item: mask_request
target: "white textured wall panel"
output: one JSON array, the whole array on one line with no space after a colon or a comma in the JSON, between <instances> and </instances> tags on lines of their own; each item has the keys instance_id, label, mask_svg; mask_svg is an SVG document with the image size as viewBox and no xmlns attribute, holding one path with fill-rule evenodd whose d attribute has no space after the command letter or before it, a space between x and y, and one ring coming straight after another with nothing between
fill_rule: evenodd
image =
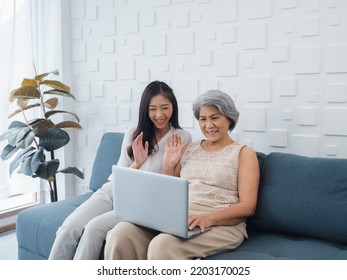
<instances>
[{"instance_id":1,"label":"white textured wall panel","mask_svg":"<svg viewBox=\"0 0 347 280\"><path fill-rule=\"evenodd\" d=\"M90 83L88 82L79 82L81 83L77 83L75 93L76 101L79 102L89 102L90 100Z\"/></svg>"},{"instance_id":2,"label":"white textured wall panel","mask_svg":"<svg viewBox=\"0 0 347 280\"><path fill-rule=\"evenodd\" d=\"M123 32L124 34L131 33L135 33L139 32L139 16L137 12L128 12L122 14L122 24Z\"/></svg>"},{"instance_id":3,"label":"white textured wall panel","mask_svg":"<svg viewBox=\"0 0 347 280\"><path fill-rule=\"evenodd\" d=\"M178 54L189 54L194 53L194 31L177 31L174 36L175 44L175 53Z\"/></svg>"},{"instance_id":4,"label":"white textured wall panel","mask_svg":"<svg viewBox=\"0 0 347 280\"><path fill-rule=\"evenodd\" d=\"M117 79L117 74L116 76L117 71L116 66L116 62L111 60L102 60L101 62L100 60L101 67L100 65L102 76L102 80L106 81L115 80Z\"/></svg>"},{"instance_id":5,"label":"white textured wall panel","mask_svg":"<svg viewBox=\"0 0 347 280\"><path fill-rule=\"evenodd\" d=\"M206 50L202 49L197 52L197 64L200 66L208 66L212 65L212 51L210 50Z\"/></svg>"},{"instance_id":6,"label":"white textured wall panel","mask_svg":"<svg viewBox=\"0 0 347 280\"><path fill-rule=\"evenodd\" d=\"M244 107L242 111L242 119L243 117L242 129L246 131L251 131L262 132L266 131L266 109L263 107Z\"/></svg>"},{"instance_id":7,"label":"white textured wall panel","mask_svg":"<svg viewBox=\"0 0 347 280\"><path fill-rule=\"evenodd\" d=\"M248 12L248 15L249 19L255 19L262 18L271 17L272 13L272 0L247 0L248 4L247 8Z\"/></svg>"},{"instance_id":8,"label":"white textured wall panel","mask_svg":"<svg viewBox=\"0 0 347 280\"><path fill-rule=\"evenodd\" d=\"M303 47L300 47L294 48L293 52L294 58L294 73L299 74L309 74L320 73L321 71L321 48L318 46L307 46Z\"/></svg>"},{"instance_id":9,"label":"white textured wall panel","mask_svg":"<svg viewBox=\"0 0 347 280\"><path fill-rule=\"evenodd\" d=\"M250 24L246 24L243 29L243 36L244 40L243 43L244 49L258 49L265 48L267 45L267 27L266 23L252 23Z\"/></svg>"},{"instance_id":10,"label":"white textured wall panel","mask_svg":"<svg viewBox=\"0 0 347 280\"><path fill-rule=\"evenodd\" d=\"M298 5L298 0L279 0L280 4L280 9L289 9L296 8Z\"/></svg>"},{"instance_id":11,"label":"white textured wall panel","mask_svg":"<svg viewBox=\"0 0 347 280\"><path fill-rule=\"evenodd\" d=\"M299 22L299 32L301 36L315 36L319 35L320 29L320 18L318 17L304 17L306 18L301 18Z\"/></svg>"},{"instance_id":12,"label":"white textured wall panel","mask_svg":"<svg viewBox=\"0 0 347 280\"><path fill-rule=\"evenodd\" d=\"M192 103L197 96L210 89L221 89L233 97L240 112L240 119L232 136L238 141L246 144L261 152L281 151L313 156L336 157L347 157L347 102L347 1L337 0L102 0L73 0L71 4L71 10L64 13L71 16L71 54L72 90L77 100L74 110L80 117L84 130L77 133L75 163L86 171L85 183L77 179L77 184L87 184L98 143L105 131L123 131L137 122L139 104L142 92L150 81L161 80L172 86L179 102L181 125L191 133L194 141L203 137L191 110Z\"/></svg>"},{"instance_id":13,"label":"white textured wall panel","mask_svg":"<svg viewBox=\"0 0 347 280\"><path fill-rule=\"evenodd\" d=\"M297 153L306 156L313 157L319 153L320 151L319 137L318 136L310 135L293 135L292 140L291 138L293 147Z\"/></svg>"},{"instance_id":14,"label":"white textured wall panel","mask_svg":"<svg viewBox=\"0 0 347 280\"><path fill-rule=\"evenodd\" d=\"M114 105L105 105L100 108L100 112L102 117L102 124L105 125L117 125L117 107Z\"/></svg>"},{"instance_id":15,"label":"white textured wall panel","mask_svg":"<svg viewBox=\"0 0 347 280\"><path fill-rule=\"evenodd\" d=\"M85 1L83 0L75 0L71 2L71 18L73 19L77 19L84 18L85 14Z\"/></svg>"},{"instance_id":16,"label":"white textured wall panel","mask_svg":"<svg viewBox=\"0 0 347 280\"><path fill-rule=\"evenodd\" d=\"M111 36L116 34L116 17L112 15L105 15L100 18L99 27L98 32L100 32L100 35L103 36Z\"/></svg>"},{"instance_id":17,"label":"white textured wall panel","mask_svg":"<svg viewBox=\"0 0 347 280\"><path fill-rule=\"evenodd\" d=\"M236 26L228 26L224 27L221 27L220 30L220 42L223 43L232 43L236 42L237 38L237 30Z\"/></svg>"},{"instance_id":18,"label":"white textured wall panel","mask_svg":"<svg viewBox=\"0 0 347 280\"><path fill-rule=\"evenodd\" d=\"M326 108L324 111L324 117L323 128L324 134L328 135L343 136L347 136L347 127L346 123L347 117L347 108Z\"/></svg>"},{"instance_id":19,"label":"white textured wall panel","mask_svg":"<svg viewBox=\"0 0 347 280\"><path fill-rule=\"evenodd\" d=\"M330 83L327 86L327 102L332 103L347 103L347 83L336 84Z\"/></svg>"},{"instance_id":20,"label":"white textured wall panel","mask_svg":"<svg viewBox=\"0 0 347 280\"><path fill-rule=\"evenodd\" d=\"M150 55L153 56L165 56L167 53L167 43L166 34L154 34L156 35L151 35L149 42Z\"/></svg>"},{"instance_id":21,"label":"white textured wall panel","mask_svg":"<svg viewBox=\"0 0 347 280\"><path fill-rule=\"evenodd\" d=\"M295 78L280 78L278 81L278 95L283 96L296 96L297 92L297 79Z\"/></svg>"},{"instance_id":22,"label":"white textured wall panel","mask_svg":"<svg viewBox=\"0 0 347 280\"><path fill-rule=\"evenodd\" d=\"M180 101L188 101L192 102L199 94L199 87L198 80L193 78L184 78L180 80L179 79L177 90L174 91L179 102Z\"/></svg>"},{"instance_id":23,"label":"white textured wall panel","mask_svg":"<svg viewBox=\"0 0 347 280\"><path fill-rule=\"evenodd\" d=\"M271 146L276 147L287 147L287 143L288 141L287 139L288 135L288 131L283 129L270 129L270 136L269 141Z\"/></svg>"},{"instance_id":24,"label":"white textured wall panel","mask_svg":"<svg viewBox=\"0 0 347 280\"><path fill-rule=\"evenodd\" d=\"M122 80L131 80L135 79L135 60L131 59L119 59L118 61L118 65L119 79Z\"/></svg>"},{"instance_id":25,"label":"white textured wall panel","mask_svg":"<svg viewBox=\"0 0 347 280\"><path fill-rule=\"evenodd\" d=\"M237 16L238 16L237 12L238 2L237 0L217 0L219 1L214 1L215 5L215 12L216 22L226 22L233 21L237 20Z\"/></svg>"},{"instance_id":26,"label":"white textured wall panel","mask_svg":"<svg viewBox=\"0 0 347 280\"><path fill-rule=\"evenodd\" d=\"M289 45L287 44L274 44L272 45L271 46L271 61L274 62L284 62L288 61L289 57Z\"/></svg>"},{"instance_id":27,"label":"white textured wall panel","mask_svg":"<svg viewBox=\"0 0 347 280\"><path fill-rule=\"evenodd\" d=\"M182 127L189 128L193 129L194 127L195 119L192 113L192 109L191 105L183 104L179 106L179 118L180 124Z\"/></svg>"},{"instance_id":28,"label":"white textured wall panel","mask_svg":"<svg viewBox=\"0 0 347 280\"><path fill-rule=\"evenodd\" d=\"M74 42L72 51L73 61L74 62L78 62L85 61L86 59L86 43L82 41L78 41L80 42Z\"/></svg>"},{"instance_id":29,"label":"white textured wall panel","mask_svg":"<svg viewBox=\"0 0 347 280\"><path fill-rule=\"evenodd\" d=\"M238 72L238 56L237 52L216 52L215 56L216 64L216 76L220 77L227 76L225 77L237 76Z\"/></svg>"},{"instance_id":30,"label":"white textured wall panel","mask_svg":"<svg viewBox=\"0 0 347 280\"><path fill-rule=\"evenodd\" d=\"M314 126L318 124L318 112L317 108L298 108L297 113L297 121L299 125L306 126Z\"/></svg>"},{"instance_id":31,"label":"white textured wall panel","mask_svg":"<svg viewBox=\"0 0 347 280\"><path fill-rule=\"evenodd\" d=\"M272 98L272 78L270 77L250 77L247 81L248 88L247 89L247 93L248 101L251 102L270 102Z\"/></svg>"},{"instance_id":32,"label":"white textured wall panel","mask_svg":"<svg viewBox=\"0 0 347 280\"><path fill-rule=\"evenodd\" d=\"M347 45L338 45L334 46L327 46L326 51L326 72L329 73L340 73L347 72Z\"/></svg>"}]
</instances>

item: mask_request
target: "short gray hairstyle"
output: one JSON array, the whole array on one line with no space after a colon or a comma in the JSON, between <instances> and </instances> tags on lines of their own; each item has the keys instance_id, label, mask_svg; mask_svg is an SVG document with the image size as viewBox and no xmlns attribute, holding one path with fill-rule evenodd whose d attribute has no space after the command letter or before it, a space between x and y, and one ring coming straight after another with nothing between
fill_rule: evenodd
<instances>
[{"instance_id":1,"label":"short gray hairstyle","mask_svg":"<svg viewBox=\"0 0 347 280\"><path fill-rule=\"evenodd\" d=\"M195 117L198 121L200 113L200 109L202 106L213 107L217 108L218 111L228 119L230 120L229 131L232 131L235 127L238 121L239 113L236 107L232 98L227 94L219 90L210 90L205 93L197 97L192 106Z\"/></svg>"}]
</instances>

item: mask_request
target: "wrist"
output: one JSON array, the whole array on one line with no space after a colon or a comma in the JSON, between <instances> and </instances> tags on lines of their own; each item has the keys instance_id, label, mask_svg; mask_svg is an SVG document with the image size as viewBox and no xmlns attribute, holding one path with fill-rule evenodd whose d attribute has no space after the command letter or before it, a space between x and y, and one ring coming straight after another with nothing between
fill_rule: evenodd
<instances>
[{"instance_id":1,"label":"wrist","mask_svg":"<svg viewBox=\"0 0 347 280\"><path fill-rule=\"evenodd\" d=\"M130 166L130 168L137 169L138 169L142 166L138 164L139 163L133 162Z\"/></svg>"},{"instance_id":2,"label":"wrist","mask_svg":"<svg viewBox=\"0 0 347 280\"><path fill-rule=\"evenodd\" d=\"M163 166L163 174L167 175L174 176L174 171L175 169L171 167Z\"/></svg>"}]
</instances>

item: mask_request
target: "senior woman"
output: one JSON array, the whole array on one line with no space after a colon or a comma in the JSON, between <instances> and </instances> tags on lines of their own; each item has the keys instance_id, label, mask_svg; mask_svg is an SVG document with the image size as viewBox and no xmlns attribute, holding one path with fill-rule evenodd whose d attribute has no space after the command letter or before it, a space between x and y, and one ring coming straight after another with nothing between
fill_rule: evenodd
<instances>
[{"instance_id":1,"label":"senior woman","mask_svg":"<svg viewBox=\"0 0 347 280\"><path fill-rule=\"evenodd\" d=\"M218 90L212 90L198 97L193 104L193 110L202 132L206 139L193 143L186 147L182 142L179 135L175 134L167 141L163 164L164 173L185 178L189 180L189 213L188 222L190 230L197 226L205 233L187 240L168 234L141 227L128 222L122 222L116 225L108 234L106 241L105 259L194 259L203 258L220 252L237 248L247 236L246 225L246 219L254 213L256 206L259 178L259 166L255 152L250 148L233 140L229 134L237 124L239 114L231 97L227 94ZM207 227L211 227L211 230L204 232Z\"/></svg>"}]
</instances>

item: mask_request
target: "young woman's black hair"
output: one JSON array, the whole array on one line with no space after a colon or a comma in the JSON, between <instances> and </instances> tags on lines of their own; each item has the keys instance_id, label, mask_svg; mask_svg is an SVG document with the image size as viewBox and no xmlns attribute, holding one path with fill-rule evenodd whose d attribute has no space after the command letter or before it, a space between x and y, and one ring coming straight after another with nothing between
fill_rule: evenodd
<instances>
[{"instance_id":1,"label":"young woman's black hair","mask_svg":"<svg viewBox=\"0 0 347 280\"><path fill-rule=\"evenodd\" d=\"M172 127L177 129L181 129L178 118L178 106L176 98L172 89L166 83L159 81L153 81L146 87L142 95L139 108L139 115L138 124L134 132L132 138L133 142L139 134L143 131L143 137L142 144L144 144L147 140L149 144L148 155L152 154L157 144L157 141L155 135L155 127L153 123L149 117L149 106L151 98L159 94L161 94L171 102L173 109L172 115L169 121L169 123ZM127 149L127 153L132 160L134 157L131 145Z\"/></svg>"}]
</instances>

